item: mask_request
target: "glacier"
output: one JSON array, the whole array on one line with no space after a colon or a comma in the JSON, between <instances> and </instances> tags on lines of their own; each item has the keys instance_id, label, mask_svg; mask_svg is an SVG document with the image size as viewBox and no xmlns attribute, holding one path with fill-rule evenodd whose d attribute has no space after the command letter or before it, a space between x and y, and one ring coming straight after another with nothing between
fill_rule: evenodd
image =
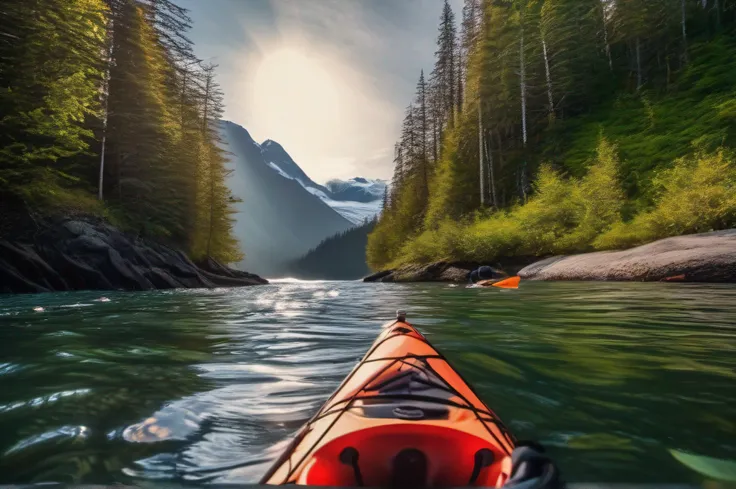
<instances>
[{"instance_id":1,"label":"glacier","mask_svg":"<svg viewBox=\"0 0 736 489\"><path fill-rule=\"evenodd\" d=\"M284 178L296 181L304 188L353 224L360 225L375 218L382 209L384 193L388 184L385 180L356 177L347 180L333 179L327 182L324 186L318 184L306 175L281 145L270 139L259 145L265 161L269 167Z\"/></svg>"}]
</instances>

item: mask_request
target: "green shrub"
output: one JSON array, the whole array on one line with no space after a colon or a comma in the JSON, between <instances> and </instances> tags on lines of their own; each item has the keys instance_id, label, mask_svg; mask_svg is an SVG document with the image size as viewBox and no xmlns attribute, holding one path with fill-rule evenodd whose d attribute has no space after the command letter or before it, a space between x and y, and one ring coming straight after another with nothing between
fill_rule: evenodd
<instances>
[{"instance_id":1,"label":"green shrub","mask_svg":"<svg viewBox=\"0 0 736 489\"><path fill-rule=\"evenodd\" d=\"M586 175L574 189L574 195L577 215L575 216L576 224L575 229L558 239L553 247L552 252L559 253L582 252L592 250L595 238L608 229L621 219L621 215L625 202L625 197L619 177L619 169L621 165L616 152L616 147L609 142L605 138L601 138L597 151L597 155Z\"/></svg>"},{"instance_id":2,"label":"green shrub","mask_svg":"<svg viewBox=\"0 0 736 489\"><path fill-rule=\"evenodd\" d=\"M413 239L409 241L402 247L397 264L406 263L427 263L435 261L449 260L454 258L457 259L462 255L463 248L460 242L462 235L465 231L465 227L459 223L448 219L445 219L439 223L435 229L426 230Z\"/></svg>"},{"instance_id":3,"label":"green shrub","mask_svg":"<svg viewBox=\"0 0 736 489\"><path fill-rule=\"evenodd\" d=\"M507 211L475 215L473 219L458 221L446 218L413 238L402 238L404 243L386 245L384 241L398 239L387 220L380 224L389 227L370 236L369 251L372 266L397 266L407 263L425 263L443 260L466 260L480 262L490 262L514 256L540 256L612 249L628 248L669 236L702 232L736 226L736 164L733 157L723 150L677 159L669 169L659 172L652 181L654 201L653 207L640 213L627 223L621 219L626 201L619 175L621 165L614 145L601 137L596 156L591 162L586 175L580 179L564 177L548 165L542 165L537 176L534 194L525 205L519 205ZM401 249L395 257L378 250Z\"/></svg>"},{"instance_id":4,"label":"green shrub","mask_svg":"<svg viewBox=\"0 0 736 489\"><path fill-rule=\"evenodd\" d=\"M460 256L464 259L479 262L488 261L495 257L514 255L523 243L523 232L517 220L507 213L498 213L493 216L475 223L466 230L461 239L464 253Z\"/></svg>"},{"instance_id":5,"label":"green shrub","mask_svg":"<svg viewBox=\"0 0 736 489\"><path fill-rule=\"evenodd\" d=\"M652 210L640 213L629 223L618 222L609 232L603 234L595 241L594 246L599 249L610 249L625 248L671 236L703 232L736 226L736 165L732 156L721 149L714 153L708 154L701 153L693 156L678 159L671 168L661 172L652 180L656 191L655 205Z\"/></svg>"}]
</instances>

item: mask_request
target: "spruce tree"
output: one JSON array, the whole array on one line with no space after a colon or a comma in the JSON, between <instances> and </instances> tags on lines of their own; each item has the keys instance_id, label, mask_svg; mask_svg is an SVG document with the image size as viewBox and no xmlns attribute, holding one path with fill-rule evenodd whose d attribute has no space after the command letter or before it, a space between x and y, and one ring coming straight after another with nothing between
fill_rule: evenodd
<instances>
[{"instance_id":1,"label":"spruce tree","mask_svg":"<svg viewBox=\"0 0 736 489\"><path fill-rule=\"evenodd\" d=\"M0 41L0 167L0 199L13 198L22 200L27 206L41 205L54 206L53 195L61 196L67 188L90 189L90 180L79 178L92 176L90 169L82 164L90 147L93 134L85 122L96 116L99 110L98 88L102 78L102 65L99 53L104 49L105 31L105 5L99 0L5 0L1 8Z\"/></svg>"},{"instance_id":2,"label":"spruce tree","mask_svg":"<svg viewBox=\"0 0 736 489\"><path fill-rule=\"evenodd\" d=\"M457 37L455 21L455 16L448 0L445 0L440 22L437 44L435 74L437 80L439 93L442 101L443 115L448 124L453 125L457 102L457 79L456 75L457 65Z\"/></svg>"}]
</instances>

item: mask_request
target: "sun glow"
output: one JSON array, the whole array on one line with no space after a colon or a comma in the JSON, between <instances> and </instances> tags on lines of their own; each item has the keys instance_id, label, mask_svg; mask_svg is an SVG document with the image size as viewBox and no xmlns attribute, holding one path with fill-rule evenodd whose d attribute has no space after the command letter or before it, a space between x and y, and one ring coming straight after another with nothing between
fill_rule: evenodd
<instances>
[{"instance_id":1,"label":"sun glow","mask_svg":"<svg viewBox=\"0 0 736 489\"><path fill-rule=\"evenodd\" d=\"M313 147L328 134L339 129L341 108L340 104L341 88L336 82L334 74L327 61L316 56L312 56L295 49L281 49L264 55L256 72L253 89L253 110L258 116L260 126L269 131L269 137L282 140L292 146L306 144Z\"/></svg>"}]
</instances>

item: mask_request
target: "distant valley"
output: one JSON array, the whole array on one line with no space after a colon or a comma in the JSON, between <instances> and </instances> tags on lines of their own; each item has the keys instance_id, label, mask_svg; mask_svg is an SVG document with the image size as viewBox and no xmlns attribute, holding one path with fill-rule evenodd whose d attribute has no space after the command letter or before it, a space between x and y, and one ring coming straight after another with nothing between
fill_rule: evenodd
<instances>
[{"instance_id":1,"label":"distant valley","mask_svg":"<svg viewBox=\"0 0 736 489\"><path fill-rule=\"evenodd\" d=\"M273 278L297 275L299 271L295 264L328 237L339 240L339 235L355 236L345 232L374 219L381 209L387 182L358 177L347 180L332 180L322 185L315 182L306 174L279 143L269 139L261 144L254 141L246 129L230 121L222 121L221 134L230 155L228 185L235 196L244 201L237 204L235 232L245 253L245 260L238 264L240 268ZM363 246L363 248L337 258L331 268L340 267L340 259L352 261L344 264L347 269L363 269L364 244L353 239L347 247ZM360 263L353 263L358 256ZM320 273L312 271L311 276Z\"/></svg>"}]
</instances>

